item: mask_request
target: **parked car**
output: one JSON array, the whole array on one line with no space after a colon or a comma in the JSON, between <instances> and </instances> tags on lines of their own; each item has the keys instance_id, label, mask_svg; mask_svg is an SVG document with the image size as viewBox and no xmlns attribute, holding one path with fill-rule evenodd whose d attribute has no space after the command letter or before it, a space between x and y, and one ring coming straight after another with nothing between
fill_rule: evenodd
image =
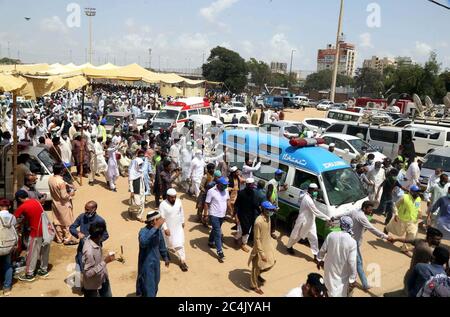
<instances>
[{"instance_id":1,"label":"parked car","mask_svg":"<svg viewBox=\"0 0 450 317\"><path fill-rule=\"evenodd\" d=\"M293 137L299 137L302 131L303 130L296 125L285 121L277 121L277 122L262 124L264 125L260 125L259 130L261 132L267 133L275 135L282 137L290 138Z\"/></svg>"},{"instance_id":2,"label":"parked car","mask_svg":"<svg viewBox=\"0 0 450 317\"><path fill-rule=\"evenodd\" d=\"M326 111L330 110L331 106L335 104L334 103L328 100L323 100L325 101L321 101L317 106L316 109L318 110L322 110Z\"/></svg>"},{"instance_id":3,"label":"parked car","mask_svg":"<svg viewBox=\"0 0 450 317\"><path fill-rule=\"evenodd\" d=\"M297 105L298 108L302 107L306 107L310 106L310 101L307 97L303 96L297 96L293 98L293 102Z\"/></svg>"},{"instance_id":4,"label":"parked car","mask_svg":"<svg viewBox=\"0 0 450 317\"><path fill-rule=\"evenodd\" d=\"M225 124L230 123L232 123L232 121L235 114L236 116L239 121L239 123L250 122L247 112L245 108L224 108L220 110L222 111L220 120Z\"/></svg>"},{"instance_id":5,"label":"parked car","mask_svg":"<svg viewBox=\"0 0 450 317\"><path fill-rule=\"evenodd\" d=\"M311 131L316 130L321 133L322 133L332 125L338 122L337 120L325 118L305 118L302 123L307 129Z\"/></svg>"},{"instance_id":6,"label":"parked car","mask_svg":"<svg viewBox=\"0 0 450 317\"><path fill-rule=\"evenodd\" d=\"M264 100L264 106L269 108L278 109L282 109L284 108L283 97L279 96L266 96Z\"/></svg>"},{"instance_id":7,"label":"parked car","mask_svg":"<svg viewBox=\"0 0 450 317\"><path fill-rule=\"evenodd\" d=\"M299 108L299 106L298 105L294 103L293 98L287 97L283 97L283 107L286 108Z\"/></svg>"},{"instance_id":8,"label":"parked car","mask_svg":"<svg viewBox=\"0 0 450 317\"><path fill-rule=\"evenodd\" d=\"M258 130L258 126L250 124L227 124L226 126L225 124L223 130L243 130L256 131Z\"/></svg>"},{"instance_id":9,"label":"parked car","mask_svg":"<svg viewBox=\"0 0 450 317\"><path fill-rule=\"evenodd\" d=\"M130 123L130 127L131 126L135 125L134 118L133 114L128 112L116 112L108 114L105 118L106 120L105 128L108 134L110 134L115 124L116 120L119 120L121 125L125 121L123 120L128 119Z\"/></svg>"},{"instance_id":10,"label":"parked car","mask_svg":"<svg viewBox=\"0 0 450 317\"><path fill-rule=\"evenodd\" d=\"M141 117L140 115L136 120L137 125L138 129L142 129L142 128L146 122L150 121L150 125L151 124L158 113L160 111L154 110L148 110L141 113Z\"/></svg>"},{"instance_id":11,"label":"parked car","mask_svg":"<svg viewBox=\"0 0 450 317\"><path fill-rule=\"evenodd\" d=\"M366 153L371 153L375 155L375 161L380 161L385 160L386 156L378 151L368 143L364 141L357 137L349 135L337 133L332 133L328 134L325 134L321 136L325 141L326 144L320 146L328 149L329 145L335 143L335 154L348 162L357 157L363 155L362 147L366 147L367 149Z\"/></svg>"},{"instance_id":12,"label":"parked car","mask_svg":"<svg viewBox=\"0 0 450 317\"><path fill-rule=\"evenodd\" d=\"M343 103L337 103L333 104L330 108L331 111L331 109L336 110L346 110L347 108L347 104Z\"/></svg>"},{"instance_id":13,"label":"parked car","mask_svg":"<svg viewBox=\"0 0 450 317\"><path fill-rule=\"evenodd\" d=\"M423 188L426 188L430 177L435 174L435 169L441 168L446 174L450 175L450 148L446 147L434 151L425 156L425 162L422 167L421 171L420 182Z\"/></svg>"}]
</instances>

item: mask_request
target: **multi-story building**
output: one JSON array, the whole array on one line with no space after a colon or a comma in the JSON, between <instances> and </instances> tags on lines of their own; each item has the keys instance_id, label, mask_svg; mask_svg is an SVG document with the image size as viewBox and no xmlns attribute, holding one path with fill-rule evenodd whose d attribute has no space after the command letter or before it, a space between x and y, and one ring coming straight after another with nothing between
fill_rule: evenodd
<instances>
[{"instance_id":1,"label":"multi-story building","mask_svg":"<svg viewBox=\"0 0 450 317\"><path fill-rule=\"evenodd\" d=\"M396 64L395 60L386 57L382 58L381 58L377 56L373 56L371 57L373 58L364 60L363 65L364 68L369 68L374 69L382 73L387 66L396 65Z\"/></svg>"},{"instance_id":2,"label":"multi-story building","mask_svg":"<svg viewBox=\"0 0 450 317\"><path fill-rule=\"evenodd\" d=\"M287 63L277 62L271 62L270 68L271 68L272 73L287 74Z\"/></svg>"},{"instance_id":3,"label":"multi-story building","mask_svg":"<svg viewBox=\"0 0 450 317\"><path fill-rule=\"evenodd\" d=\"M342 40L339 43L339 50L340 48L339 56L338 73L344 75L348 76L353 77L355 72L356 52L355 45L346 42ZM318 49L317 67L317 71L328 70L333 70L335 61L336 53L336 48L330 44L328 44L327 49Z\"/></svg>"},{"instance_id":4,"label":"multi-story building","mask_svg":"<svg viewBox=\"0 0 450 317\"><path fill-rule=\"evenodd\" d=\"M400 56L395 58L395 61L397 65L412 65L413 63L412 58L410 57L402 57Z\"/></svg>"}]
</instances>

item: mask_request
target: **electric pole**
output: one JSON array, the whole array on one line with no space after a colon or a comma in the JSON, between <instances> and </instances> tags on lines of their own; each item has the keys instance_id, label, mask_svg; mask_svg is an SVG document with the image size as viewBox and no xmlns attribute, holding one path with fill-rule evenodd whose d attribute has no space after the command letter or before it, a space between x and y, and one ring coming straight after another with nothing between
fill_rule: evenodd
<instances>
[{"instance_id":1,"label":"electric pole","mask_svg":"<svg viewBox=\"0 0 450 317\"><path fill-rule=\"evenodd\" d=\"M338 71L340 54L340 38L342 31L342 23L344 4L344 0L341 0L338 27L337 33L336 50L335 60L334 67L331 89L330 94L330 101L334 102L335 101L335 97L337 80Z\"/></svg>"}]
</instances>

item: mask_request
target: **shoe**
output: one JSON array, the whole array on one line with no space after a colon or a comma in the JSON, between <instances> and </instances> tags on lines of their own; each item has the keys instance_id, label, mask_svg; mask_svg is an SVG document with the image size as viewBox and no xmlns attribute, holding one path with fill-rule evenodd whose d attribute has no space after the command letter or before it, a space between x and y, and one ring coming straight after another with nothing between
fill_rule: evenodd
<instances>
[{"instance_id":1,"label":"shoe","mask_svg":"<svg viewBox=\"0 0 450 317\"><path fill-rule=\"evenodd\" d=\"M74 241L71 240L71 241L64 242L64 245L67 246L71 246L78 245L78 243Z\"/></svg>"},{"instance_id":2,"label":"shoe","mask_svg":"<svg viewBox=\"0 0 450 317\"><path fill-rule=\"evenodd\" d=\"M258 288L250 288L257 293L257 294L262 295L265 293L260 289Z\"/></svg>"},{"instance_id":3,"label":"shoe","mask_svg":"<svg viewBox=\"0 0 450 317\"><path fill-rule=\"evenodd\" d=\"M289 248L287 248L287 252L291 255L294 255L295 253L295 249L294 251L293 247Z\"/></svg>"},{"instance_id":4,"label":"shoe","mask_svg":"<svg viewBox=\"0 0 450 317\"><path fill-rule=\"evenodd\" d=\"M37 272L37 276L38 275L41 277L47 277L49 276L49 272L46 270L39 269Z\"/></svg>"},{"instance_id":5,"label":"shoe","mask_svg":"<svg viewBox=\"0 0 450 317\"><path fill-rule=\"evenodd\" d=\"M11 288L7 289L4 289L3 292L3 296L7 297L11 295Z\"/></svg>"},{"instance_id":6,"label":"shoe","mask_svg":"<svg viewBox=\"0 0 450 317\"><path fill-rule=\"evenodd\" d=\"M26 275L22 275L18 277L19 280L25 282L31 282L35 281L35 275L31 275L25 274Z\"/></svg>"},{"instance_id":7,"label":"shoe","mask_svg":"<svg viewBox=\"0 0 450 317\"><path fill-rule=\"evenodd\" d=\"M385 227L383 231L387 236L388 232L386 228Z\"/></svg>"},{"instance_id":8,"label":"shoe","mask_svg":"<svg viewBox=\"0 0 450 317\"><path fill-rule=\"evenodd\" d=\"M258 280L263 286L266 282L266 280L260 276L258 276Z\"/></svg>"},{"instance_id":9,"label":"shoe","mask_svg":"<svg viewBox=\"0 0 450 317\"><path fill-rule=\"evenodd\" d=\"M241 245L241 250L247 253L251 252L250 251L250 249L244 244Z\"/></svg>"},{"instance_id":10,"label":"shoe","mask_svg":"<svg viewBox=\"0 0 450 317\"><path fill-rule=\"evenodd\" d=\"M273 234L272 232L271 237L276 240L277 238L277 236L274 232Z\"/></svg>"},{"instance_id":11,"label":"shoe","mask_svg":"<svg viewBox=\"0 0 450 317\"><path fill-rule=\"evenodd\" d=\"M110 191L114 192L117 192L117 189L113 189Z\"/></svg>"},{"instance_id":12,"label":"shoe","mask_svg":"<svg viewBox=\"0 0 450 317\"><path fill-rule=\"evenodd\" d=\"M186 263L182 263L180 266L180 267L183 272L187 272L188 270L188 265L187 267Z\"/></svg>"},{"instance_id":13,"label":"shoe","mask_svg":"<svg viewBox=\"0 0 450 317\"><path fill-rule=\"evenodd\" d=\"M220 252L219 254L218 252L218 259L220 263L223 263L225 258L224 254L222 253L224 252Z\"/></svg>"},{"instance_id":14,"label":"shoe","mask_svg":"<svg viewBox=\"0 0 450 317\"><path fill-rule=\"evenodd\" d=\"M94 182L89 182L89 186L94 186Z\"/></svg>"},{"instance_id":15,"label":"shoe","mask_svg":"<svg viewBox=\"0 0 450 317\"><path fill-rule=\"evenodd\" d=\"M208 243L208 246L213 249L215 248L215 244L213 243Z\"/></svg>"}]
</instances>

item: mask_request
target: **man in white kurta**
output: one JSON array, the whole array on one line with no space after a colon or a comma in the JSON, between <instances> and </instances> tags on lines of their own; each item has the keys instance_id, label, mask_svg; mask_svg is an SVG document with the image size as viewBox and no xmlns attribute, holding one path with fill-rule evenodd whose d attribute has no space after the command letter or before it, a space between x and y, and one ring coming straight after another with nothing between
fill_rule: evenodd
<instances>
[{"instance_id":1,"label":"man in white kurta","mask_svg":"<svg viewBox=\"0 0 450 317\"><path fill-rule=\"evenodd\" d=\"M386 177L385 176L385 172L383 168L382 170L382 162L379 161L375 163L374 168L367 172L367 176L368 180L374 184L374 188L369 193L369 200L372 201L379 201L377 194L380 195L382 194L382 188L378 194L378 190L381 185L384 181Z\"/></svg>"},{"instance_id":2,"label":"man in white kurta","mask_svg":"<svg viewBox=\"0 0 450 317\"><path fill-rule=\"evenodd\" d=\"M117 156L118 145L114 145L111 141L110 143L107 143L108 147L107 151L108 155L108 166L107 170L106 177L109 187L113 192L117 192L116 185L116 181L119 176L119 172L118 165Z\"/></svg>"},{"instance_id":3,"label":"man in white kurta","mask_svg":"<svg viewBox=\"0 0 450 317\"><path fill-rule=\"evenodd\" d=\"M186 147L181 150L181 152L180 161L182 170L181 179L181 183L185 191L189 191L188 190L187 182L190 176L191 168L191 163L193 158L192 153L192 147L190 142L186 144Z\"/></svg>"},{"instance_id":4,"label":"man in white kurta","mask_svg":"<svg viewBox=\"0 0 450 317\"><path fill-rule=\"evenodd\" d=\"M63 134L61 139L60 142L59 146L61 153L61 160L67 165L65 166L70 166L72 163L72 145L69 138L67 134Z\"/></svg>"},{"instance_id":5,"label":"man in white kurta","mask_svg":"<svg viewBox=\"0 0 450 317\"><path fill-rule=\"evenodd\" d=\"M324 280L328 291L329 297L350 297L356 284L357 272L357 242L353 239L352 234L353 221L351 217L345 216L340 219L341 232L333 232L328 235L318 255L319 262L318 267L324 267Z\"/></svg>"},{"instance_id":6,"label":"man in white kurta","mask_svg":"<svg viewBox=\"0 0 450 317\"><path fill-rule=\"evenodd\" d=\"M129 189L131 194L130 201L130 205L129 212L137 212L138 214L137 219L144 222L143 218L145 206L145 189L143 168L144 162L144 158L142 153L141 157L137 157L131 162L128 173Z\"/></svg>"},{"instance_id":7,"label":"man in white kurta","mask_svg":"<svg viewBox=\"0 0 450 317\"><path fill-rule=\"evenodd\" d=\"M165 220L165 222L162 227L163 232L166 245L169 250L174 250L181 263L180 267L183 272L188 272L188 267L186 263L186 257L184 245L185 239L184 231L185 221L183 207L180 199L177 199L177 194L176 190L172 188L167 191L167 199L160 204L159 211L161 215Z\"/></svg>"},{"instance_id":8,"label":"man in white kurta","mask_svg":"<svg viewBox=\"0 0 450 317\"><path fill-rule=\"evenodd\" d=\"M302 195L299 200L299 214L294 227L292 231L287 245L287 249L290 254L295 254L293 247L299 240L308 238L311 250L315 261L317 261L317 256L319 252L319 248L316 225L316 217L325 221L329 221L332 219L323 213L316 207L313 199L318 197L318 190L319 188L317 184L311 183L307 192Z\"/></svg>"},{"instance_id":9,"label":"man in white kurta","mask_svg":"<svg viewBox=\"0 0 450 317\"><path fill-rule=\"evenodd\" d=\"M421 167L423 163L423 159L421 158L416 158L414 162L410 164L405 176L407 182L405 185L406 188L409 188L414 185L420 186L420 181Z\"/></svg>"},{"instance_id":10,"label":"man in white kurta","mask_svg":"<svg viewBox=\"0 0 450 317\"><path fill-rule=\"evenodd\" d=\"M195 155L191 163L190 172L189 174L194 192L195 197L198 197L200 193L200 187L201 181L203 177L206 164L202 156L202 154L201 150L196 150Z\"/></svg>"}]
</instances>

